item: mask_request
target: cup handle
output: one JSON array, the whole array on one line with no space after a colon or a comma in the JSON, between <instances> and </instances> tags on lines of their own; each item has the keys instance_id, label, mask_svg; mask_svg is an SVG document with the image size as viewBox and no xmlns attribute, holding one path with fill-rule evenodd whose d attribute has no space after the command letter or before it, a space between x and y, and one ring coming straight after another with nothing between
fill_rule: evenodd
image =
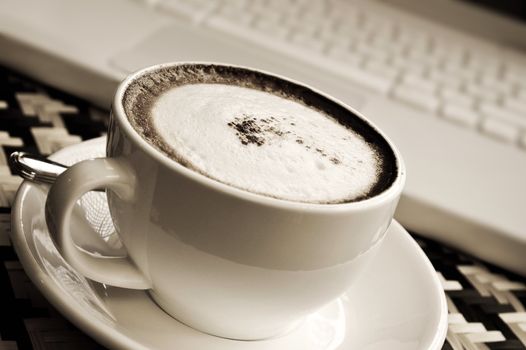
<instances>
[{"instance_id":1,"label":"cup handle","mask_svg":"<svg viewBox=\"0 0 526 350\"><path fill-rule=\"evenodd\" d=\"M110 285L132 289L151 289L151 283L128 257L105 258L91 255L77 248L72 239L70 228L72 211L77 201L82 195L91 190L105 188L115 192L122 200L131 200L134 195L133 191L135 180L134 172L124 162L114 158L98 158L80 162L74 165L60 175L50 189L46 202L46 220L52 239L65 260L87 278Z\"/></svg>"}]
</instances>

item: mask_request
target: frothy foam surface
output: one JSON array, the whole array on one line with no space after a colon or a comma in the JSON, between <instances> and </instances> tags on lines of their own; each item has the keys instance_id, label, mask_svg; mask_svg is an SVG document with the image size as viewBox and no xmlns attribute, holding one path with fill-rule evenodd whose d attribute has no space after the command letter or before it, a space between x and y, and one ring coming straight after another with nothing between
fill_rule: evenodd
<instances>
[{"instance_id":1,"label":"frothy foam surface","mask_svg":"<svg viewBox=\"0 0 526 350\"><path fill-rule=\"evenodd\" d=\"M385 139L366 121L360 118L344 107L306 87L272 76L242 68L207 64L181 64L150 71L138 77L127 87L122 101L125 112L133 128L154 147L182 165L220 182L254 193L287 200L314 203L336 203L357 201L373 197L388 189L396 178L398 165L392 149Z\"/></svg>"},{"instance_id":2,"label":"frothy foam surface","mask_svg":"<svg viewBox=\"0 0 526 350\"><path fill-rule=\"evenodd\" d=\"M183 159L195 170L219 181L247 191L294 201L323 202L338 202L366 195L377 180L379 161L375 150L358 134L342 125L329 116L296 102L263 91L225 84L193 84L170 89L160 96L152 108L151 117L158 134Z\"/></svg>"}]
</instances>

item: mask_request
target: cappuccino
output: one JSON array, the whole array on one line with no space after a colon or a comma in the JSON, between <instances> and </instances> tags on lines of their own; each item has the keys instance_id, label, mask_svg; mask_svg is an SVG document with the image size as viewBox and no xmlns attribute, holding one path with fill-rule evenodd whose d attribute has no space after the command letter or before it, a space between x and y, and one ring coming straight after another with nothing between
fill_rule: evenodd
<instances>
[{"instance_id":1,"label":"cappuccino","mask_svg":"<svg viewBox=\"0 0 526 350\"><path fill-rule=\"evenodd\" d=\"M148 73L135 80L128 88L123 99L126 114L135 130L154 147L182 165L215 180L249 192L285 200L314 203L338 203L358 201L377 195L389 187L395 179L397 171L394 153L383 137L368 123L345 108L305 87L270 76L240 68L197 64L167 68Z\"/></svg>"}]
</instances>

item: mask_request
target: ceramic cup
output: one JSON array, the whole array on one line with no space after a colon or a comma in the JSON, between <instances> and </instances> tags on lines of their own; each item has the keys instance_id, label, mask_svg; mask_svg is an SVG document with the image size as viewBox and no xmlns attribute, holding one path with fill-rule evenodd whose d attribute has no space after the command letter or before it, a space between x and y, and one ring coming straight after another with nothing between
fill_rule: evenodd
<instances>
[{"instance_id":1,"label":"ceramic cup","mask_svg":"<svg viewBox=\"0 0 526 350\"><path fill-rule=\"evenodd\" d=\"M145 141L133 128L125 115L122 100L128 85L138 77L163 67L182 63L152 66L132 74L121 83L114 98L107 144L107 158L82 161L64 172L50 190L46 205L46 219L57 248L68 262L87 278L113 286L147 290L155 302L170 315L195 329L222 337L248 340L261 339L284 334L307 316L338 297L348 289L376 252L392 219L405 179L404 165L397 150L391 145L397 161L396 178L389 188L374 197L362 201L339 204L313 204L287 201L250 193L218 182L193 171L172 160ZM71 214L76 202L84 193L97 188L106 188L111 217L128 254L126 258L108 258L92 255L81 249L73 241L70 229ZM285 80L345 109L356 118L364 118L359 113L326 95L285 78L272 75L273 79ZM270 73L255 71L265 76Z\"/></svg>"}]
</instances>

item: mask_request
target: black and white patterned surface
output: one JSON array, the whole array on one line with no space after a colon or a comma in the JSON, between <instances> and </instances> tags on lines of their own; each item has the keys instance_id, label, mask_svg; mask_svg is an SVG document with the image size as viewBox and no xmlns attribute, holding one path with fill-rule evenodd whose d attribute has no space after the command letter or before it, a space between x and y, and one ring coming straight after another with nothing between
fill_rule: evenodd
<instances>
[{"instance_id":1,"label":"black and white patterned surface","mask_svg":"<svg viewBox=\"0 0 526 350\"><path fill-rule=\"evenodd\" d=\"M83 101L40 84L0 67L0 323L0 350L35 349L105 349L66 320L48 303L25 274L10 243L10 207L21 179L13 175L7 161L9 154L14 151L24 151L48 155L65 146L103 135L107 127L107 111L100 110ZM449 329L443 349L467 350L476 349L511 350L526 349L526 279L490 265L413 233L413 235L433 264L446 292L449 311Z\"/></svg>"}]
</instances>

